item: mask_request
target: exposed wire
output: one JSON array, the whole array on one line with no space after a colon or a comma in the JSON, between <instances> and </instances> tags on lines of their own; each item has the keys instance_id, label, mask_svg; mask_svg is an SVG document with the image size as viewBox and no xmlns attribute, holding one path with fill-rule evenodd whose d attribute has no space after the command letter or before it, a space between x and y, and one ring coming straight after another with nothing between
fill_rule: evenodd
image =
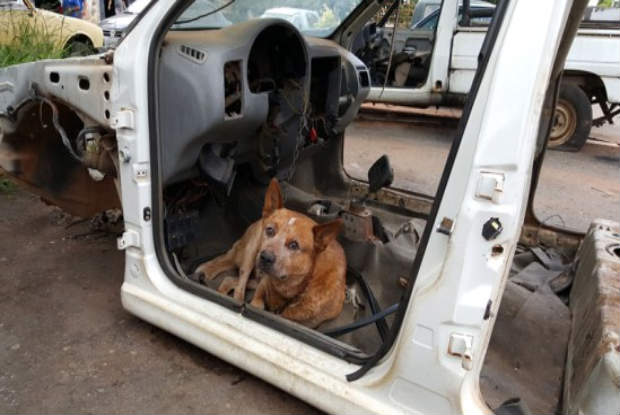
<instances>
[{"instance_id":1,"label":"exposed wire","mask_svg":"<svg viewBox=\"0 0 620 415\"><path fill-rule=\"evenodd\" d=\"M541 223L544 225L546 225L549 220L555 218L559 219L563 227L567 226L566 225L564 220L560 214L552 214L544 219Z\"/></svg>"},{"instance_id":2,"label":"exposed wire","mask_svg":"<svg viewBox=\"0 0 620 415\"><path fill-rule=\"evenodd\" d=\"M37 96L41 103L45 103L49 105L52 110L52 122L55 128L60 135L63 143L66 148L69 152L72 157L77 161L81 163L83 162L82 158L77 154L73 148L69 139L63 127L60 125L58 115L58 110L55 104L50 100L46 98L41 96Z\"/></svg>"}]
</instances>

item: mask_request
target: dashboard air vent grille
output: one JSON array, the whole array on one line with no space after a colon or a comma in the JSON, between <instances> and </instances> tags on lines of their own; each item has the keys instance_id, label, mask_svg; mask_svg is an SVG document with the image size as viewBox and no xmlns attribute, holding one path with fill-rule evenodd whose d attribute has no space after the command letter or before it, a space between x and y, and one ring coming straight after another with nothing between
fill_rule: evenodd
<instances>
[{"instance_id":1,"label":"dashboard air vent grille","mask_svg":"<svg viewBox=\"0 0 620 415\"><path fill-rule=\"evenodd\" d=\"M179 53L183 56L197 63L204 63L206 59L206 53L193 47L185 45L180 45L178 49Z\"/></svg>"}]
</instances>

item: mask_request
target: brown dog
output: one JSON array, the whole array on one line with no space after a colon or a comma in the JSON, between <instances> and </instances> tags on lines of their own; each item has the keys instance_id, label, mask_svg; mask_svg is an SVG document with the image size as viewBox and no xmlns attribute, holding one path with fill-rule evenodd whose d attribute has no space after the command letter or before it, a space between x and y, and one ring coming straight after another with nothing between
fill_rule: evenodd
<instances>
[{"instance_id":1,"label":"brown dog","mask_svg":"<svg viewBox=\"0 0 620 415\"><path fill-rule=\"evenodd\" d=\"M227 277L217 290L226 294L234 288L234 298L243 302L249 278L254 270L259 283L250 305L281 314L283 317L313 328L325 321L338 316L342 309L345 296L346 260L343 249L336 239L343 223L339 219L325 224L319 225L307 216L284 208L280 188L276 179L272 179L266 194L262 218L251 225L227 253L199 266L196 271L211 280L224 271L238 268L239 278Z\"/></svg>"}]
</instances>

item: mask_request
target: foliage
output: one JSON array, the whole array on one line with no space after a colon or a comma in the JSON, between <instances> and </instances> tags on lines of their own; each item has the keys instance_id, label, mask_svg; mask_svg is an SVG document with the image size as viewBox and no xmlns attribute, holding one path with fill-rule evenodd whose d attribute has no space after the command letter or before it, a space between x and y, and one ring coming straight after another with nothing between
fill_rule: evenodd
<instances>
[{"instance_id":1,"label":"foliage","mask_svg":"<svg viewBox=\"0 0 620 415\"><path fill-rule=\"evenodd\" d=\"M613 7L613 0L599 0L597 6L598 7L605 7L605 8L609 7Z\"/></svg>"},{"instance_id":2,"label":"foliage","mask_svg":"<svg viewBox=\"0 0 620 415\"><path fill-rule=\"evenodd\" d=\"M10 35L8 41L0 45L0 68L12 65L44 59L56 59L66 57L66 52L58 42L54 40L54 37L49 35L46 27L38 21L24 24L23 19L15 18L11 15L8 20L10 25L0 29L9 31Z\"/></svg>"},{"instance_id":3,"label":"foliage","mask_svg":"<svg viewBox=\"0 0 620 415\"><path fill-rule=\"evenodd\" d=\"M317 25L318 28L329 28L337 26L339 22L338 17L334 13L332 9L328 7L324 4Z\"/></svg>"},{"instance_id":4,"label":"foliage","mask_svg":"<svg viewBox=\"0 0 620 415\"><path fill-rule=\"evenodd\" d=\"M3 177L0 174L0 194L9 194L13 193L16 189L16 186L10 179Z\"/></svg>"},{"instance_id":5,"label":"foliage","mask_svg":"<svg viewBox=\"0 0 620 415\"><path fill-rule=\"evenodd\" d=\"M419 0L410 0L405 2L401 0L399 20L398 27L403 28L408 28L411 22L414 10L418 1ZM375 16L374 20L379 21L386 13L394 2L390 1L380 8ZM396 18L397 13L395 10L390 16L386 24L388 26L393 26Z\"/></svg>"}]
</instances>

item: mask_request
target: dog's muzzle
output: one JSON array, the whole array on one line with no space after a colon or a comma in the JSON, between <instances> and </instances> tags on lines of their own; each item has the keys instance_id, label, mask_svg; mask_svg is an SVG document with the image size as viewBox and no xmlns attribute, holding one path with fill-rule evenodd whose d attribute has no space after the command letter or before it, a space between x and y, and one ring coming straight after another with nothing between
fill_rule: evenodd
<instances>
[{"instance_id":1,"label":"dog's muzzle","mask_svg":"<svg viewBox=\"0 0 620 415\"><path fill-rule=\"evenodd\" d=\"M274 253L270 251L265 250L260 252L259 259L259 264L258 264L260 269L266 271L270 270L273 266L275 264L276 258Z\"/></svg>"}]
</instances>

